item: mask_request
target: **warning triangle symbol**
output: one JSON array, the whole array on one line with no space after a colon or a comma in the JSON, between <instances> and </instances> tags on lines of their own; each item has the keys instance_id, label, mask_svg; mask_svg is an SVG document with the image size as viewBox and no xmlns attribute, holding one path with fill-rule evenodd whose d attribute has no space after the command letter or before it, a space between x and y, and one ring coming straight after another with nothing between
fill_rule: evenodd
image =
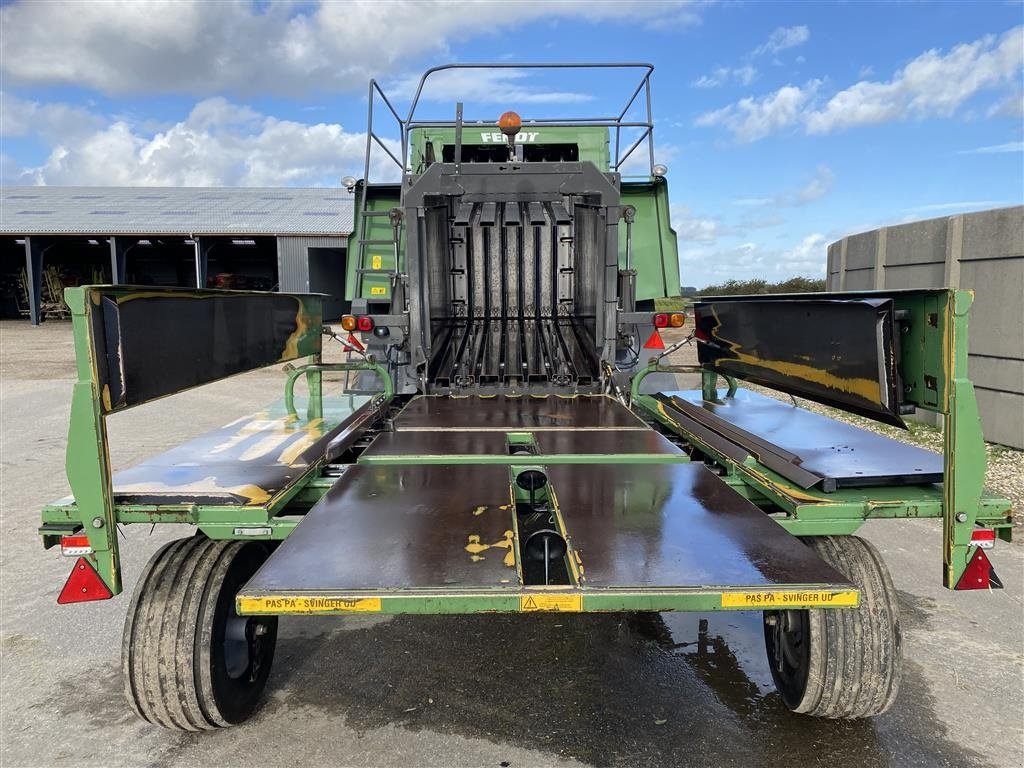
<instances>
[{"instance_id":1,"label":"warning triangle symbol","mask_svg":"<svg viewBox=\"0 0 1024 768\"><path fill-rule=\"evenodd\" d=\"M658 330L655 328L650 336L644 345L644 348L649 349L665 349L665 344Z\"/></svg>"},{"instance_id":2,"label":"warning triangle symbol","mask_svg":"<svg viewBox=\"0 0 1024 768\"><path fill-rule=\"evenodd\" d=\"M535 601L533 597L528 597L525 601L523 605L523 610L536 610L537 606Z\"/></svg>"}]
</instances>

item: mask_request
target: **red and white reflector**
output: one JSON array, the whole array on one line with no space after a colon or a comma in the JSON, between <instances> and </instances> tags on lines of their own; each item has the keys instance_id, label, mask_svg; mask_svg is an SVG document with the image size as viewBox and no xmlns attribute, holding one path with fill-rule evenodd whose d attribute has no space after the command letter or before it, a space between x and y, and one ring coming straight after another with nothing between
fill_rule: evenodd
<instances>
[{"instance_id":1,"label":"red and white reflector","mask_svg":"<svg viewBox=\"0 0 1024 768\"><path fill-rule=\"evenodd\" d=\"M63 535L61 538L61 552L63 556L76 557L91 554L93 551L87 535L82 533Z\"/></svg>"},{"instance_id":2,"label":"red and white reflector","mask_svg":"<svg viewBox=\"0 0 1024 768\"><path fill-rule=\"evenodd\" d=\"M84 557L80 557L76 562L57 600L58 604L65 604L108 599L112 598L112 593L93 567Z\"/></svg>"},{"instance_id":3,"label":"red and white reflector","mask_svg":"<svg viewBox=\"0 0 1024 768\"><path fill-rule=\"evenodd\" d=\"M644 349L665 349L665 344L657 328L656 327L644 345Z\"/></svg>"},{"instance_id":4,"label":"red and white reflector","mask_svg":"<svg viewBox=\"0 0 1024 768\"><path fill-rule=\"evenodd\" d=\"M983 549L991 549L994 547L996 538L996 531L992 529L977 528L972 532L971 545Z\"/></svg>"},{"instance_id":5,"label":"red and white reflector","mask_svg":"<svg viewBox=\"0 0 1024 768\"><path fill-rule=\"evenodd\" d=\"M346 343L361 352L365 351L365 347L357 337L353 333L349 333L347 338Z\"/></svg>"}]
</instances>

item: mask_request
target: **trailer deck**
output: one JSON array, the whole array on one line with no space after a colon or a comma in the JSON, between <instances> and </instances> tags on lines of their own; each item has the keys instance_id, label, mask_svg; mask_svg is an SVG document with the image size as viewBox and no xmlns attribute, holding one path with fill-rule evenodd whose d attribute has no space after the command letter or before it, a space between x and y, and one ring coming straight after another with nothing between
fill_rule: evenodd
<instances>
[{"instance_id":1,"label":"trailer deck","mask_svg":"<svg viewBox=\"0 0 1024 768\"><path fill-rule=\"evenodd\" d=\"M568 544L569 585L523 585L523 558L508 469L499 466L449 465L357 466L350 467L237 595L240 614L345 613L354 611L431 613L538 610L585 611L762 608L775 602L791 607L857 604L857 592L846 579L702 465L677 463L660 465L559 465L548 472L557 502L553 514Z\"/></svg>"},{"instance_id":2,"label":"trailer deck","mask_svg":"<svg viewBox=\"0 0 1024 768\"><path fill-rule=\"evenodd\" d=\"M856 605L857 592L847 580L702 464L690 462L686 454L610 396L486 397L462 398L418 395L393 419L395 431L381 432L305 517L239 594L237 604L241 613L450 612L541 610L706 609L761 607L776 600L789 606ZM566 551L555 565L557 583L532 583L524 526L540 517L565 540ZM543 471L550 491L543 503L528 503L515 481L521 472Z\"/></svg>"}]
</instances>

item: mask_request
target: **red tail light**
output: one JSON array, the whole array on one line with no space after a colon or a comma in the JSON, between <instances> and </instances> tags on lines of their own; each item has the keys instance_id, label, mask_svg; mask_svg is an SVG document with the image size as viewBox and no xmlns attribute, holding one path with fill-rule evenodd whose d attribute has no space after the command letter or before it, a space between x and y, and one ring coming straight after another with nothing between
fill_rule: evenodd
<instances>
[{"instance_id":1,"label":"red tail light","mask_svg":"<svg viewBox=\"0 0 1024 768\"><path fill-rule=\"evenodd\" d=\"M78 557L93 553L87 534L82 533L63 535L61 538L61 555Z\"/></svg>"},{"instance_id":2,"label":"red tail light","mask_svg":"<svg viewBox=\"0 0 1024 768\"><path fill-rule=\"evenodd\" d=\"M666 313L659 313L654 315L653 323L656 328L664 328L669 327L670 323L670 316Z\"/></svg>"},{"instance_id":3,"label":"red tail light","mask_svg":"<svg viewBox=\"0 0 1024 768\"><path fill-rule=\"evenodd\" d=\"M372 331L374 327L374 323L372 318L367 316L358 316L356 326L358 331L364 332L368 332Z\"/></svg>"}]
</instances>

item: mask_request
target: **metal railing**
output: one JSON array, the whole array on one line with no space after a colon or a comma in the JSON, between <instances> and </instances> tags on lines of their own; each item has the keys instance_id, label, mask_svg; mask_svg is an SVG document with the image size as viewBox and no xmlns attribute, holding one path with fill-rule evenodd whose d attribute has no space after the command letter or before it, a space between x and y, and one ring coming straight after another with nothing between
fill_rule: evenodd
<instances>
[{"instance_id":1,"label":"metal railing","mask_svg":"<svg viewBox=\"0 0 1024 768\"><path fill-rule=\"evenodd\" d=\"M428 69L420 78L407 114L403 119L376 80L370 80L368 98L367 145L363 180L362 203L365 208L366 196L366 185L369 181L372 151L375 144L380 147L402 172L406 172L409 155L411 130L419 128L453 128L459 124L454 120L415 120L416 115L427 79L440 72L459 70L536 70L559 69L641 69L642 76L625 105L616 117L524 118L524 124L544 125L550 127L604 127L615 130L615 150L611 170L617 172L638 147L647 139L649 167L652 172L654 165L653 126L650 79L654 68L650 63L546 63L524 64L502 63L481 63L476 64L449 64ZM400 135L401 159L397 158L375 131L374 120L374 107L379 99L396 120ZM626 116L642 92L644 96L645 120L626 121ZM622 153L623 129L642 129L638 138ZM462 123L484 122L489 124L494 119L478 120L463 117Z\"/></svg>"}]
</instances>

